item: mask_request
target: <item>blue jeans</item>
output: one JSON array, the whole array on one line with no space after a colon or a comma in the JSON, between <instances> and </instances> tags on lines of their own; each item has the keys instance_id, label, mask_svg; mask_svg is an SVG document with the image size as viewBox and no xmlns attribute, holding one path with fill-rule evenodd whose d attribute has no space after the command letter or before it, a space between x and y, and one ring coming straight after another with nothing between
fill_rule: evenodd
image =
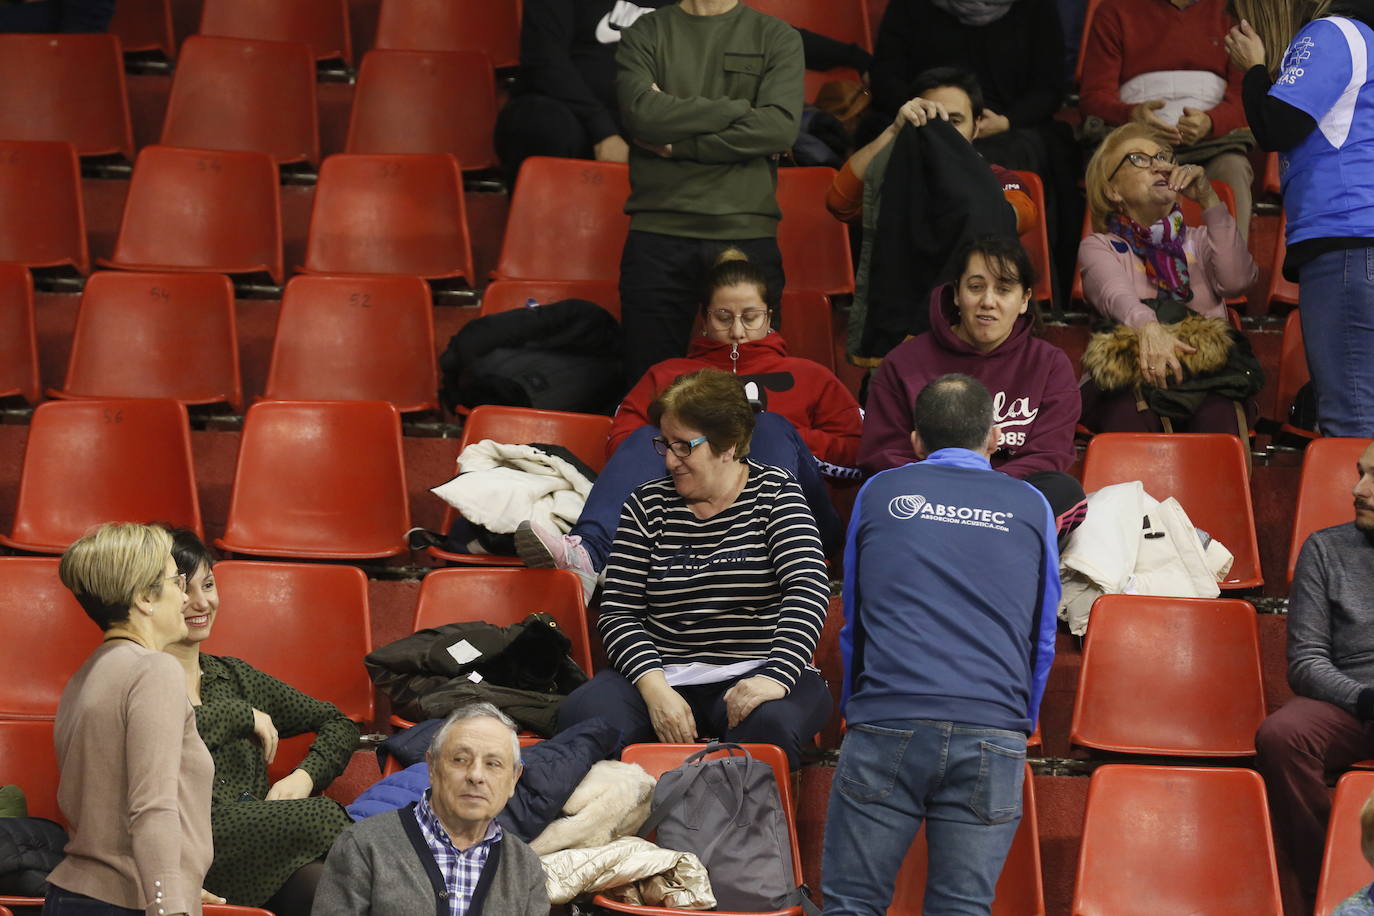
<instances>
[{"instance_id":1,"label":"blue jeans","mask_svg":"<svg viewBox=\"0 0 1374 916\"><path fill-rule=\"evenodd\" d=\"M1333 251L1322 254L1300 267L1300 313L1307 361L1317 401L1318 425L1323 436L1374 437L1374 246Z\"/></svg>"},{"instance_id":2,"label":"blue jeans","mask_svg":"<svg viewBox=\"0 0 1374 916\"><path fill-rule=\"evenodd\" d=\"M1024 733L937 721L911 719L852 725L845 736L830 796L823 850L823 890L826 916L884 916L900 866L923 820L926 826L929 853L924 915L989 914L995 887L1021 817L1026 738Z\"/></svg>"},{"instance_id":3,"label":"blue jeans","mask_svg":"<svg viewBox=\"0 0 1374 916\"><path fill-rule=\"evenodd\" d=\"M605 567L623 507L634 489L647 482L666 475L664 459L655 452L650 439L660 434L655 426L647 425L636 430L621 443L595 481L577 522L569 532L582 538L582 544L598 571ZM799 484L816 520L826 554L832 554L843 542L844 531L809 450L789 421L776 414L764 412L755 415L755 427L748 456L761 464L776 466L788 472Z\"/></svg>"}]
</instances>

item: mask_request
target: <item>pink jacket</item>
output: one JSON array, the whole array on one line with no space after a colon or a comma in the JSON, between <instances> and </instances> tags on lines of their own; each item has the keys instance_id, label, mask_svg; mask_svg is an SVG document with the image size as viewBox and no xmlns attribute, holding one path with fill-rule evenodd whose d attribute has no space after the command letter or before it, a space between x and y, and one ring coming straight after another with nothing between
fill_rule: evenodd
<instances>
[{"instance_id":1,"label":"pink jacket","mask_svg":"<svg viewBox=\"0 0 1374 916\"><path fill-rule=\"evenodd\" d=\"M1226 318L1225 298L1243 293L1254 283L1258 273L1257 267L1226 206L1220 203L1203 211L1204 226L1188 228L1184 245L1188 261L1193 298L1189 304L1191 310L1207 317ZM1079 259L1085 300L1104 315L1135 329L1155 319L1155 313L1141 300L1157 297L1158 291L1146 276L1145 262L1136 256L1124 240L1111 233L1095 233L1080 241Z\"/></svg>"}]
</instances>

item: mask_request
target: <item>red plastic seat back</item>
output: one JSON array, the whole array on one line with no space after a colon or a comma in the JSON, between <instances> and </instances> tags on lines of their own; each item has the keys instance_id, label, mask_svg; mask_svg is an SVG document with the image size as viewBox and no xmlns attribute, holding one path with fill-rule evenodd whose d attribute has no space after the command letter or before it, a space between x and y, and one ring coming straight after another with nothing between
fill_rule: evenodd
<instances>
[{"instance_id":1,"label":"red plastic seat back","mask_svg":"<svg viewBox=\"0 0 1374 916\"><path fill-rule=\"evenodd\" d=\"M151 145L140 152L135 166L115 251L107 266L138 270L177 270L234 274L268 273L279 284L282 279L282 234L278 168L270 156L258 152L197 150Z\"/></svg>"},{"instance_id":2,"label":"red plastic seat back","mask_svg":"<svg viewBox=\"0 0 1374 916\"><path fill-rule=\"evenodd\" d=\"M1307 447L1304 457L1293 522L1287 568L1287 583L1291 585L1300 552L1309 535L1318 530L1352 521L1354 516L1352 489L1359 478L1355 464L1374 440L1349 438L1317 438Z\"/></svg>"},{"instance_id":3,"label":"red plastic seat back","mask_svg":"<svg viewBox=\"0 0 1374 916\"><path fill-rule=\"evenodd\" d=\"M455 155L465 170L490 169L497 164L492 138L498 109L493 71L489 58L480 51L423 51L373 50L364 55L358 74L345 152L354 153L449 153Z\"/></svg>"},{"instance_id":4,"label":"red plastic seat back","mask_svg":"<svg viewBox=\"0 0 1374 916\"><path fill-rule=\"evenodd\" d=\"M29 430L12 533L0 543L27 551L59 554L96 524L112 521L165 522L201 531L201 521L192 461L189 424L185 407L171 400L117 400L48 401L35 408Z\"/></svg>"},{"instance_id":5,"label":"red plastic seat back","mask_svg":"<svg viewBox=\"0 0 1374 916\"><path fill-rule=\"evenodd\" d=\"M1346 772L1336 785L1327 832L1325 851L1316 899L1315 916L1328 916L1347 897L1374 881L1374 869L1364 857L1361 847L1362 828L1360 822L1360 810L1374 791L1374 772Z\"/></svg>"},{"instance_id":6,"label":"red plastic seat back","mask_svg":"<svg viewBox=\"0 0 1374 916\"><path fill-rule=\"evenodd\" d=\"M629 227L629 218L623 209L629 193L628 168L622 164L532 156L522 163L514 191L501 252L493 277L499 279L579 280L618 284L621 253Z\"/></svg>"},{"instance_id":7,"label":"red plastic seat back","mask_svg":"<svg viewBox=\"0 0 1374 916\"><path fill-rule=\"evenodd\" d=\"M0 720L0 784L16 784L23 790L29 815L51 819L66 826L66 822L57 804L59 774L53 740L53 723L49 721L24 721Z\"/></svg>"},{"instance_id":8,"label":"red plastic seat back","mask_svg":"<svg viewBox=\"0 0 1374 916\"><path fill-rule=\"evenodd\" d=\"M1084 13L1083 24L1076 60L1074 75L1074 84L1080 84L1082 78L1084 63L1084 58L1092 25L1093 16L1096 9L1100 4L1102 0L1087 0Z\"/></svg>"},{"instance_id":9,"label":"red plastic seat back","mask_svg":"<svg viewBox=\"0 0 1374 916\"><path fill-rule=\"evenodd\" d=\"M79 162L74 147L66 142L0 140L0 261L19 263L31 268L69 267L84 275L89 269Z\"/></svg>"},{"instance_id":10,"label":"red plastic seat back","mask_svg":"<svg viewBox=\"0 0 1374 916\"><path fill-rule=\"evenodd\" d=\"M1046 207L1043 183L1036 173L1029 171L1015 171L1036 209L1036 219L1028 230L1020 236L1020 242L1028 254L1037 275L1033 290L1033 298L1038 301L1047 302L1053 300L1053 286L1052 281L1053 263L1050 255L1046 217Z\"/></svg>"},{"instance_id":11,"label":"red plastic seat back","mask_svg":"<svg viewBox=\"0 0 1374 916\"><path fill-rule=\"evenodd\" d=\"M58 558L40 557L0 557L0 618L3 622L4 639L0 639L0 668L9 673L0 683L0 719L21 718L53 718L65 683L100 642L103 634L58 578Z\"/></svg>"},{"instance_id":12,"label":"red plastic seat back","mask_svg":"<svg viewBox=\"0 0 1374 916\"><path fill-rule=\"evenodd\" d=\"M479 621L504 626L520 622L532 613L543 612L554 618L571 643L569 654L590 677L593 672L582 587L576 575L566 570L536 569L465 568L436 570L426 575L422 581L413 627L414 631L456 622Z\"/></svg>"},{"instance_id":13,"label":"red plastic seat back","mask_svg":"<svg viewBox=\"0 0 1374 916\"><path fill-rule=\"evenodd\" d=\"M1282 908L1263 780L1254 770L1110 765L1095 770L1090 782L1072 911L1075 916L1157 916L1164 913L1204 913L1211 916L1282 916Z\"/></svg>"},{"instance_id":14,"label":"red plastic seat back","mask_svg":"<svg viewBox=\"0 0 1374 916\"><path fill-rule=\"evenodd\" d=\"M301 564L228 560L219 563L213 568L222 603L210 637L203 645L204 652L237 657L314 698L334 703L347 717L359 722L370 722L374 713L374 692L362 660L371 650L371 630L367 578L358 567L330 564Z\"/></svg>"},{"instance_id":15,"label":"red plastic seat back","mask_svg":"<svg viewBox=\"0 0 1374 916\"><path fill-rule=\"evenodd\" d=\"M855 43L869 51L873 50L867 0L747 0L747 4L761 12L780 19L798 28L805 29L847 43Z\"/></svg>"},{"instance_id":16,"label":"red plastic seat back","mask_svg":"<svg viewBox=\"0 0 1374 916\"><path fill-rule=\"evenodd\" d=\"M1089 442L1081 482L1088 493L1110 484L1140 479L1147 494L1161 501L1173 495L1195 525L1220 541L1234 556L1234 563L1220 586L1224 589L1253 588L1263 584L1244 450L1239 437L1221 434L1159 434L1099 433Z\"/></svg>"},{"instance_id":17,"label":"red plastic seat back","mask_svg":"<svg viewBox=\"0 0 1374 916\"><path fill-rule=\"evenodd\" d=\"M18 395L34 405L41 399L32 281L29 271L21 264L0 263L0 398Z\"/></svg>"},{"instance_id":18,"label":"red plastic seat back","mask_svg":"<svg viewBox=\"0 0 1374 916\"><path fill-rule=\"evenodd\" d=\"M827 166L778 169L777 201L783 217L778 226L777 241L781 251L788 289L811 290L833 295L854 292L853 266L847 226L833 217L825 207L825 196L837 172Z\"/></svg>"},{"instance_id":19,"label":"red plastic seat back","mask_svg":"<svg viewBox=\"0 0 1374 916\"><path fill-rule=\"evenodd\" d=\"M832 314L829 299L823 294L815 291L798 289L787 289L782 296L782 334L788 345L788 355L795 357L809 359L820 364L833 372L835 367L835 349Z\"/></svg>"},{"instance_id":20,"label":"red plastic seat back","mask_svg":"<svg viewBox=\"0 0 1374 916\"><path fill-rule=\"evenodd\" d=\"M411 528L399 415L393 406L383 402L265 401L252 406L246 414L225 534L215 542L227 551L262 556L337 559L385 558L405 551L404 533Z\"/></svg>"},{"instance_id":21,"label":"red plastic seat back","mask_svg":"<svg viewBox=\"0 0 1374 916\"><path fill-rule=\"evenodd\" d=\"M199 29L201 35L302 43L312 46L313 59L339 59L352 63L348 0L205 0Z\"/></svg>"},{"instance_id":22,"label":"red plastic seat back","mask_svg":"<svg viewBox=\"0 0 1374 916\"><path fill-rule=\"evenodd\" d=\"M134 148L124 75L124 64L119 39L112 34L10 34L0 34L0 131L5 140L39 140L72 142L81 156L101 156L120 154L132 161Z\"/></svg>"},{"instance_id":23,"label":"red plastic seat back","mask_svg":"<svg viewBox=\"0 0 1374 916\"><path fill-rule=\"evenodd\" d=\"M304 271L315 273L372 274L402 274L430 278L462 278L471 281L473 272L460 166L452 156L443 154L397 154L377 155L343 154L327 157L320 171L308 237Z\"/></svg>"},{"instance_id":24,"label":"red plastic seat back","mask_svg":"<svg viewBox=\"0 0 1374 916\"><path fill-rule=\"evenodd\" d=\"M374 47L381 49L417 50L472 50L486 52L495 67L511 67L519 64L520 8L518 0L382 0Z\"/></svg>"},{"instance_id":25,"label":"red plastic seat back","mask_svg":"<svg viewBox=\"0 0 1374 916\"><path fill-rule=\"evenodd\" d=\"M278 163L318 162L320 155L315 61L309 44L193 35L185 39L176 68L161 137L163 145L221 150L242 150L266 153Z\"/></svg>"},{"instance_id":26,"label":"red plastic seat back","mask_svg":"<svg viewBox=\"0 0 1374 916\"><path fill-rule=\"evenodd\" d=\"M1033 776L1027 764L1023 786L1023 814L999 878L991 910L992 916L1044 916L1045 908L1039 849L1038 826ZM928 848L925 829L923 824L908 852L895 883L892 903L888 909L889 916L921 916L927 877Z\"/></svg>"},{"instance_id":27,"label":"red plastic seat back","mask_svg":"<svg viewBox=\"0 0 1374 916\"><path fill-rule=\"evenodd\" d=\"M1255 755L1254 735L1265 714L1256 612L1249 602L1230 599L1199 599L1121 595L1103 595L1093 605L1074 708L1070 739L1075 745L1121 753L1208 757Z\"/></svg>"},{"instance_id":28,"label":"red plastic seat back","mask_svg":"<svg viewBox=\"0 0 1374 916\"><path fill-rule=\"evenodd\" d=\"M170 398L186 404L229 403L237 412L242 406L233 286L226 276L216 274L98 273L89 278L82 295L65 383L55 396L111 398Z\"/></svg>"},{"instance_id":29,"label":"red plastic seat back","mask_svg":"<svg viewBox=\"0 0 1374 916\"><path fill-rule=\"evenodd\" d=\"M270 400L385 400L402 412L437 408L437 374L433 312L429 287L420 277L346 277L322 276L297 276L288 283L282 301L264 397Z\"/></svg>"},{"instance_id":30,"label":"red plastic seat back","mask_svg":"<svg viewBox=\"0 0 1374 916\"><path fill-rule=\"evenodd\" d=\"M541 305L572 298L578 298L593 302L620 319L620 303L618 287L614 282L547 280L494 280L483 291L480 308L480 315L488 315L525 307L531 299Z\"/></svg>"},{"instance_id":31,"label":"red plastic seat back","mask_svg":"<svg viewBox=\"0 0 1374 916\"><path fill-rule=\"evenodd\" d=\"M124 52L158 51L169 60L175 59L177 50L174 32L170 0L118 0L110 27L110 32L118 37Z\"/></svg>"},{"instance_id":32,"label":"red plastic seat back","mask_svg":"<svg viewBox=\"0 0 1374 916\"><path fill-rule=\"evenodd\" d=\"M1300 291L1299 284L1285 279L1282 272L1282 267L1287 253L1286 230L1286 214L1282 214L1279 229L1275 236L1274 250L1271 259L1269 284L1265 303L1270 307L1275 302L1296 306L1300 300Z\"/></svg>"}]
</instances>

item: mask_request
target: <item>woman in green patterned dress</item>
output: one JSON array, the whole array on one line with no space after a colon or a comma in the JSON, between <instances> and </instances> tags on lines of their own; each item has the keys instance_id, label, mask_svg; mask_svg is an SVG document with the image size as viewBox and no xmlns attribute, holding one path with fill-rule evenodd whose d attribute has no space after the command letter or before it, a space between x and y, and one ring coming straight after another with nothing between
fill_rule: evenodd
<instances>
[{"instance_id":1,"label":"woman in green patterned dress","mask_svg":"<svg viewBox=\"0 0 1374 916\"><path fill-rule=\"evenodd\" d=\"M204 886L233 904L265 907L279 916L308 916L324 858L338 833L352 822L342 807L331 799L316 795L344 770L358 742L358 728L331 703L317 700L235 658L201 653L201 644L210 636L219 607L210 552L190 530L173 529L173 559L187 580L188 602L184 610L188 636L165 649L182 663L201 738L213 756L215 768L211 810L214 858ZM290 774L269 785L267 766L277 754L278 739L310 732L317 733L308 753Z\"/></svg>"}]
</instances>

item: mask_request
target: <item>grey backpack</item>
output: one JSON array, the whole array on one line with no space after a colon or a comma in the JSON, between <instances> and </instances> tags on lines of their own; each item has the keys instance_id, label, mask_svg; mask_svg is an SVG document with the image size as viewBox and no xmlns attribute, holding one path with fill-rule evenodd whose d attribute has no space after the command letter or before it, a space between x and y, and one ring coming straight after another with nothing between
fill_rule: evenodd
<instances>
[{"instance_id":1,"label":"grey backpack","mask_svg":"<svg viewBox=\"0 0 1374 916\"><path fill-rule=\"evenodd\" d=\"M639 832L644 837L657 828L656 844L662 848L695 854L707 869L718 909L746 912L772 911L799 905L808 916L819 916L819 911L795 880L789 832L772 766L751 756L739 744L714 742L688 758L682 766L662 774L655 789L651 814ZM728 750L728 756L710 760L702 759L717 751Z\"/></svg>"}]
</instances>

